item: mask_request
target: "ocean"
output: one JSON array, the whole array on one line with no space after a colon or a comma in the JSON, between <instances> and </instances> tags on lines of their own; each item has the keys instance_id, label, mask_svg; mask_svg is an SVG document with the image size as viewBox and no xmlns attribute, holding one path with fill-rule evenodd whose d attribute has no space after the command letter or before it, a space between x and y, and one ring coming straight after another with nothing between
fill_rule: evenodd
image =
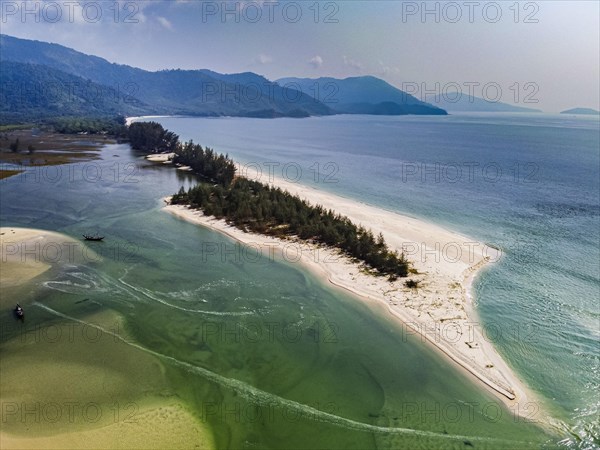
<instances>
[{"instance_id":1,"label":"ocean","mask_svg":"<svg viewBox=\"0 0 600 450\"><path fill-rule=\"evenodd\" d=\"M74 236L97 230L109 237L99 250L105 258L59 265L50 278L7 293L20 298L37 313L31 320L41 324L65 319L51 311L81 319L104 308L116 311L125 318L129 332L141 346L174 359L162 361L173 390L212 431L219 448L453 448L470 445L488 448L532 448L560 446L591 449L599 445L600 325L600 128L598 118L517 114L459 114L441 117L338 116L306 119L154 118L176 134L229 155L240 163L239 172L260 168L266 181L272 175L433 222L501 249L504 256L475 279L474 296L483 329L517 374L543 401L543 407L557 420L559 431L556 437L514 415L428 347L404 332L383 312L322 284L293 263L254 257L223 236L176 219L160 211L161 198L195 182L191 175L148 163L124 145L108 145L102 151L102 161L74 165L58 174L40 167L2 181L0 209L3 225L50 229ZM518 405L533 422L540 418L539 405ZM18 335L5 320L4 345Z\"/></svg>"}]
</instances>

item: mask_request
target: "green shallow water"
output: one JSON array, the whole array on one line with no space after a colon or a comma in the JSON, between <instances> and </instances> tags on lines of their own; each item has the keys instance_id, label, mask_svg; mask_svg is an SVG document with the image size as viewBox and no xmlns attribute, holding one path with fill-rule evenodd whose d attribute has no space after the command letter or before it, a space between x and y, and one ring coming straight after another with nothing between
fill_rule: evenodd
<instances>
[{"instance_id":1,"label":"green shallow water","mask_svg":"<svg viewBox=\"0 0 600 450\"><path fill-rule=\"evenodd\" d=\"M518 417L429 348L403 332L400 326L385 314L323 284L293 263L259 258L219 234L179 220L161 211L160 198L190 182L190 177L167 168L152 166L133 155L127 146L107 146L102 152L101 172L108 174L96 182L65 176L54 182L13 177L2 182L1 197L2 226L22 226L48 229L76 237L91 229L106 235L106 242L84 244L104 258L69 258L26 286L2 291L2 350L14 352L23 332L8 312L17 299L27 308L26 331L61 323L73 323L82 328L89 316L108 310L118 312L125 321L88 327L123 343L110 351L132 351L154 357L162 363L170 394L180 397L197 418L211 428L218 448L411 448L541 448L557 441L536 425ZM99 353L104 341L89 341L90 346L69 353L69 361L88 361L90 351ZM111 168L124 166L134 162L134 183L116 176ZM165 393L150 385L131 393L133 399ZM123 366L121 375L134 384L140 374L131 366ZM106 409L120 392L112 385L107 388ZM542 415L531 414L535 421Z\"/></svg>"}]
</instances>

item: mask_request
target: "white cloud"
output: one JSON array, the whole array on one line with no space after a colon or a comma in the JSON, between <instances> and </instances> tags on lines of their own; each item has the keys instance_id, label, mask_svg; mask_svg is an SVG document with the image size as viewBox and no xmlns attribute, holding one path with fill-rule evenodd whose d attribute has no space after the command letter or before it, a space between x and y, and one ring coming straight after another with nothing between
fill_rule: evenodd
<instances>
[{"instance_id":1,"label":"white cloud","mask_svg":"<svg viewBox=\"0 0 600 450\"><path fill-rule=\"evenodd\" d=\"M173 28L172 23L167 19L165 17L159 16L158 18L157 16L157 21L165 28L169 30L172 30Z\"/></svg>"},{"instance_id":2,"label":"white cloud","mask_svg":"<svg viewBox=\"0 0 600 450\"><path fill-rule=\"evenodd\" d=\"M396 75L400 73L400 69L396 67L393 67L385 65L382 61L378 61L379 67L379 75L385 76L388 75Z\"/></svg>"},{"instance_id":3,"label":"white cloud","mask_svg":"<svg viewBox=\"0 0 600 450\"><path fill-rule=\"evenodd\" d=\"M315 56L309 60L308 59L308 64L312 66L313 68L317 69L321 67L323 63L323 60L321 56L317 55Z\"/></svg>"},{"instance_id":4,"label":"white cloud","mask_svg":"<svg viewBox=\"0 0 600 450\"><path fill-rule=\"evenodd\" d=\"M255 58L255 62L259 64L264 65L269 64L273 62L273 58L271 56L264 54L259 54L257 58Z\"/></svg>"},{"instance_id":5,"label":"white cloud","mask_svg":"<svg viewBox=\"0 0 600 450\"><path fill-rule=\"evenodd\" d=\"M348 57L344 55L343 58L343 64L347 66L358 71L362 71L363 69L363 65L359 62Z\"/></svg>"}]
</instances>

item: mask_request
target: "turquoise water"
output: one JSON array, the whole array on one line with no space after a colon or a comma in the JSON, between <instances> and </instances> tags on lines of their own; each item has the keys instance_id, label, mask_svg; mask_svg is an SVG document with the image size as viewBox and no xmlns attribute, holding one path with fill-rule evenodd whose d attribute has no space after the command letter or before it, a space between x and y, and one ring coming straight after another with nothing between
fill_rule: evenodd
<instances>
[{"instance_id":1,"label":"turquoise water","mask_svg":"<svg viewBox=\"0 0 600 450\"><path fill-rule=\"evenodd\" d=\"M294 180L302 173L300 182L389 209L429 219L484 242L493 243L502 249L505 257L478 280L475 286L478 308L485 327L503 355L534 390L540 392L577 433L598 440L600 430L597 419L599 411L600 366L599 359L600 315L600 128L598 118L513 114L467 114L435 118L409 117L337 117L267 121L256 120L167 118L159 120L170 130L231 155L234 159L263 169L265 180L270 172Z\"/></svg>"},{"instance_id":2,"label":"turquoise water","mask_svg":"<svg viewBox=\"0 0 600 450\"><path fill-rule=\"evenodd\" d=\"M108 241L93 248L104 257L101 261L73 259L23 288L3 291L3 306L16 297L28 306L27 326L84 318L106 308L121 313L138 346L161 359L172 388L198 418L212 428L219 448L460 448L540 448L569 436L551 437L513 414L428 348L409 336L382 312L323 285L294 264L253 257L224 237L160 212L161 198L195 181L187 174L144 162L124 144L104 147L101 162L75 166L58 176L38 170L2 181L0 195L2 225L35 227L59 231L77 238L82 232L100 231ZM424 217L508 249L505 257L477 282L477 299L484 324L501 323L504 331L534 325L524 341L507 332L495 337L499 349L527 382L545 398L570 432L584 440L571 445L594 446L598 353L593 300L597 295L597 195L597 122L574 121L544 140L541 136L560 125L559 118L540 125L533 119L454 116L448 119L340 117L298 120L204 119L160 119L168 128L246 162L298 163L305 183L314 183L317 162L319 167L318 187L391 209ZM557 147L548 159L550 168L572 163L573 174L539 169L540 182L527 186L503 180L490 187L487 180L454 184L397 178L415 162L523 162L562 142L575 142L583 165ZM502 139L519 139L518 130L529 137L530 154L510 150L501 158ZM541 260L529 261L530 247L513 243L542 243ZM564 258L587 249L567 271L553 253ZM2 344L13 338L10 317L4 314ZM515 123L529 120L530 133ZM552 202L542 203L552 185ZM458 138L479 140L470 147ZM576 208L563 197L577 197Z\"/></svg>"}]
</instances>

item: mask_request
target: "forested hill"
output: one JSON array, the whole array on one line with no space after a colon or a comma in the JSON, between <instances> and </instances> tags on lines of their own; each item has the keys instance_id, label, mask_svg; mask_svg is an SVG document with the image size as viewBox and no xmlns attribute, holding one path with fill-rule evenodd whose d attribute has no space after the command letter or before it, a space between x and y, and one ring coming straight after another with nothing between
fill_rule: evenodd
<instances>
[{"instance_id":1,"label":"forested hill","mask_svg":"<svg viewBox=\"0 0 600 450\"><path fill-rule=\"evenodd\" d=\"M1 84L0 95L0 115L4 122L34 121L48 117L65 116L109 116L146 114L153 111L151 107L130 96L127 92L96 83L49 67L25 63L3 62L0 71Z\"/></svg>"},{"instance_id":2,"label":"forested hill","mask_svg":"<svg viewBox=\"0 0 600 450\"><path fill-rule=\"evenodd\" d=\"M281 85L290 88L296 88L310 94L316 99L323 102L339 113L352 114L387 115L403 115L407 114L422 115L446 115L446 111L436 106L424 102L406 92L401 90L381 79L371 76L360 76L341 79L326 77L314 79L308 78L283 78L276 81Z\"/></svg>"},{"instance_id":3,"label":"forested hill","mask_svg":"<svg viewBox=\"0 0 600 450\"><path fill-rule=\"evenodd\" d=\"M286 89L255 74L252 82L245 82L246 74L222 76L213 72L200 70L171 70L152 72L124 65L115 64L99 57L88 55L60 45L16 38L0 34L0 60L2 66L0 83L4 84L4 66L9 62L27 63L46 67L102 85L106 89L118 90L137 100L144 113L173 114L203 116L292 117L302 117L331 114L330 108L306 94L290 89Z\"/></svg>"}]
</instances>

